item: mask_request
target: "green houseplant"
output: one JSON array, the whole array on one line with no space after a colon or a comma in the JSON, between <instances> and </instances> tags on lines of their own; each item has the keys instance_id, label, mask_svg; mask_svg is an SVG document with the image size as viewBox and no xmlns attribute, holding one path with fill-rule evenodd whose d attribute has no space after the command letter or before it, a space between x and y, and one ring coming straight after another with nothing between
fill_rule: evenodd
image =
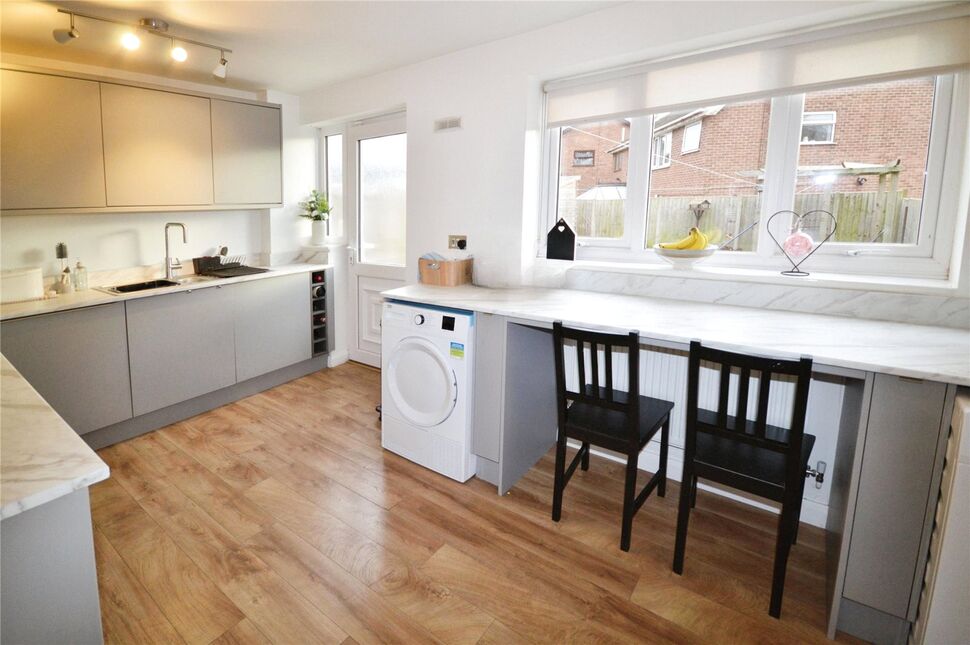
<instances>
[{"instance_id":1,"label":"green houseplant","mask_svg":"<svg viewBox=\"0 0 970 645\"><path fill-rule=\"evenodd\" d=\"M329 220L332 209L326 195L314 189L306 200L300 202L300 217L311 220L312 231L311 244L317 246L321 246L325 243L325 239L329 232Z\"/></svg>"}]
</instances>

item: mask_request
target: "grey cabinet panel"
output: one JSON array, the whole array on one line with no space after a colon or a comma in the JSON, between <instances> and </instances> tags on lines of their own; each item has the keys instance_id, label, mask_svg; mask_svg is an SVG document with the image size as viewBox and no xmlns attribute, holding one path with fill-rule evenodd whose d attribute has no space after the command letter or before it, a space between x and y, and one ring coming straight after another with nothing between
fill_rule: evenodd
<instances>
[{"instance_id":1,"label":"grey cabinet panel","mask_svg":"<svg viewBox=\"0 0 970 645\"><path fill-rule=\"evenodd\" d=\"M47 314L4 322L0 328L0 350L40 394L77 433L81 434L132 418L132 409L124 303L114 303L64 312Z\"/></svg>"},{"instance_id":2,"label":"grey cabinet panel","mask_svg":"<svg viewBox=\"0 0 970 645\"><path fill-rule=\"evenodd\" d=\"M472 439L472 452L495 463L500 460L500 447L503 419L504 401L506 332L508 324L506 317L483 313L476 313L476 340L473 420Z\"/></svg>"},{"instance_id":3,"label":"grey cabinet panel","mask_svg":"<svg viewBox=\"0 0 970 645\"><path fill-rule=\"evenodd\" d=\"M941 422L946 396L946 384L927 381L915 381L878 373L875 378L862 461L843 595L853 601L895 616L909 619L914 580L925 554L921 546L939 446Z\"/></svg>"},{"instance_id":4,"label":"grey cabinet panel","mask_svg":"<svg viewBox=\"0 0 970 645\"><path fill-rule=\"evenodd\" d=\"M0 112L0 128L3 134L0 152L2 209L21 209L75 207L104 207L106 203L102 146L100 90L97 82L50 75L9 70L3 70Z\"/></svg>"},{"instance_id":5,"label":"grey cabinet panel","mask_svg":"<svg viewBox=\"0 0 970 645\"><path fill-rule=\"evenodd\" d=\"M311 358L311 309L309 272L231 285L229 290L232 295L236 362L236 381L243 381Z\"/></svg>"},{"instance_id":6,"label":"grey cabinet panel","mask_svg":"<svg viewBox=\"0 0 970 645\"><path fill-rule=\"evenodd\" d=\"M235 384L234 338L230 289L217 286L126 301L131 374L132 400L135 416L140 415Z\"/></svg>"},{"instance_id":7,"label":"grey cabinet panel","mask_svg":"<svg viewBox=\"0 0 970 645\"><path fill-rule=\"evenodd\" d=\"M101 89L105 181L108 206L148 206L207 205L213 203L212 148L209 98L103 83Z\"/></svg>"},{"instance_id":8,"label":"grey cabinet panel","mask_svg":"<svg viewBox=\"0 0 970 645\"><path fill-rule=\"evenodd\" d=\"M281 111L276 108L212 99L211 104L214 197L216 204L273 204L281 202Z\"/></svg>"}]
</instances>

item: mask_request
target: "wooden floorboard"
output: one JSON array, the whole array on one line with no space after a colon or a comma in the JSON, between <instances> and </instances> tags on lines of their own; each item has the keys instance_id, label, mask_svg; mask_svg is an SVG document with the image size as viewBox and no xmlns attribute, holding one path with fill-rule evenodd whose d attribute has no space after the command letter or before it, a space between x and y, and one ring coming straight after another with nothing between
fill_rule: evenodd
<instances>
[{"instance_id":1,"label":"wooden floorboard","mask_svg":"<svg viewBox=\"0 0 970 645\"><path fill-rule=\"evenodd\" d=\"M403 643L494 644L587 642L622 643L824 643L825 532L804 525L791 556L781 621L767 616L776 516L701 490L691 521L684 576L670 572L679 487L672 482L665 498L651 497L635 518L631 552L619 551L623 466L594 456L589 472L577 471L566 490L562 522L550 521L553 453L545 456L508 495L499 498L493 486L476 479L462 485L382 450L375 406L381 397L379 371L352 363L308 376L160 430L99 451L112 470L111 478L90 488L105 638L108 643L290 644L303 643Z\"/></svg>"}]
</instances>

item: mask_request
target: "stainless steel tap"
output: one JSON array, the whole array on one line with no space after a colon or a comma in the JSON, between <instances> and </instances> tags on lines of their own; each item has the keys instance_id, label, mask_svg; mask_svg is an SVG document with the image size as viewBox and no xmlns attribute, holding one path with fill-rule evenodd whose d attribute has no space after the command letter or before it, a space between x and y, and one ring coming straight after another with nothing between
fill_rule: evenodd
<instances>
[{"instance_id":1,"label":"stainless steel tap","mask_svg":"<svg viewBox=\"0 0 970 645\"><path fill-rule=\"evenodd\" d=\"M181 264L178 258L172 259L169 246L169 229L172 227L179 227L182 231L183 243L187 242L186 226L182 223L170 223L165 224L165 279L172 280L175 276L175 271L182 269Z\"/></svg>"}]
</instances>

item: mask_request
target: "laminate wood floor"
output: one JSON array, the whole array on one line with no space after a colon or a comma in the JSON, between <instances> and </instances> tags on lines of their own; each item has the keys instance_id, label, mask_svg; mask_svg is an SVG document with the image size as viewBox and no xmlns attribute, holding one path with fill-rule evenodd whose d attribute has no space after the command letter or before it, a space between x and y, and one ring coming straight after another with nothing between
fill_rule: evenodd
<instances>
[{"instance_id":1,"label":"laminate wood floor","mask_svg":"<svg viewBox=\"0 0 970 645\"><path fill-rule=\"evenodd\" d=\"M311 375L99 452L112 469L111 479L90 488L105 640L109 643L496 643L633 642L656 643L777 643L824 642L824 532L804 525L790 560L782 620L767 616L776 516L700 492L691 521L684 577L670 572L679 486L673 482L665 499L651 497L636 517L631 552L619 551L622 466L593 456L589 472L578 471L566 491L561 523L550 521L553 474L552 451L505 497L497 497L494 487L476 479L461 485L382 450L375 405L380 399L380 372L350 363Z\"/></svg>"}]
</instances>

